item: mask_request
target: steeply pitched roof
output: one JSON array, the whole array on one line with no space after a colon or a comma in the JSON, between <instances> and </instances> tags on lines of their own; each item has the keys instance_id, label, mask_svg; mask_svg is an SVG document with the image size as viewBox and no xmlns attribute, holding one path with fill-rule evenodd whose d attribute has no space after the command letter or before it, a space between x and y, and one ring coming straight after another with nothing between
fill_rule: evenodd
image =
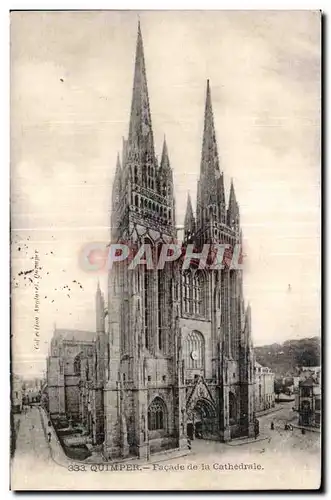
<instances>
[{"instance_id":1,"label":"steeply pitched roof","mask_svg":"<svg viewBox=\"0 0 331 500\"><path fill-rule=\"evenodd\" d=\"M56 329L53 335L53 339L58 339L62 338L63 340L72 341L78 341L91 342L95 340L96 338L96 332L84 331L85 330L64 329Z\"/></svg>"}]
</instances>

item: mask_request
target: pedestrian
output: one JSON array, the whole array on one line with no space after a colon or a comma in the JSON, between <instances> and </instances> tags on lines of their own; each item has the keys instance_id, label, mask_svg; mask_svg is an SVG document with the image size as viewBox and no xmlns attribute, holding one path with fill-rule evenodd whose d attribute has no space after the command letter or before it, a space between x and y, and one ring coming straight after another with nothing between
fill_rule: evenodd
<instances>
[{"instance_id":1,"label":"pedestrian","mask_svg":"<svg viewBox=\"0 0 331 500\"><path fill-rule=\"evenodd\" d=\"M274 423L272 420L271 425L271 430L274 430Z\"/></svg>"},{"instance_id":2,"label":"pedestrian","mask_svg":"<svg viewBox=\"0 0 331 500\"><path fill-rule=\"evenodd\" d=\"M48 442L51 442L51 432L48 432Z\"/></svg>"},{"instance_id":3,"label":"pedestrian","mask_svg":"<svg viewBox=\"0 0 331 500\"><path fill-rule=\"evenodd\" d=\"M302 435L306 434L305 433L305 429L302 428L301 431Z\"/></svg>"},{"instance_id":4,"label":"pedestrian","mask_svg":"<svg viewBox=\"0 0 331 500\"><path fill-rule=\"evenodd\" d=\"M51 421L49 419L48 423L48 427L51 427Z\"/></svg>"}]
</instances>

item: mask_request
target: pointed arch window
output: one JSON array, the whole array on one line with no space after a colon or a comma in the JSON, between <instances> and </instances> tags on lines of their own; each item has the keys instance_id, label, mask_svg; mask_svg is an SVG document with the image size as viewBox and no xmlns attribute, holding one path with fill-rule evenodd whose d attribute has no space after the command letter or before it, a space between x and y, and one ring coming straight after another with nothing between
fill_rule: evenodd
<instances>
[{"instance_id":1,"label":"pointed arch window","mask_svg":"<svg viewBox=\"0 0 331 500\"><path fill-rule=\"evenodd\" d=\"M149 406L148 411L148 429L151 431L157 430L161 430L165 429L166 421L166 411L164 402L160 397L156 397Z\"/></svg>"},{"instance_id":2,"label":"pointed arch window","mask_svg":"<svg viewBox=\"0 0 331 500\"><path fill-rule=\"evenodd\" d=\"M184 272L182 275L182 285L183 305L183 311L186 315L190 313L190 280L191 277L190 272Z\"/></svg>"},{"instance_id":3,"label":"pointed arch window","mask_svg":"<svg viewBox=\"0 0 331 500\"><path fill-rule=\"evenodd\" d=\"M205 276L203 272L198 270L193 274L192 285L192 291L193 295L192 300L192 304L193 314L199 315L201 316L205 315L206 310L205 305Z\"/></svg>"},{"instance_id":4,"label":"pointed arch window","mask_svg":"<svg viewBox=\"0 0 331 500\"><path fill-rule=\"evenodd\" d=\"M187 336L184 345L184 353L185 365L187 369L204 369L205 361L204 362L205 354L205 341L203 336L200 332L196 331L191 331Z\"/></svg>"}]
</instances>

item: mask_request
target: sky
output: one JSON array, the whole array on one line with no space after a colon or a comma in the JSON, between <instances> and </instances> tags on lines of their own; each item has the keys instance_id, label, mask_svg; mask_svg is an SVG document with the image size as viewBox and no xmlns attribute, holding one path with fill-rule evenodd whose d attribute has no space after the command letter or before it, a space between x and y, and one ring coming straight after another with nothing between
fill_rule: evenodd
<instances>
[{"instance_id":1,"label":"sky","mask_svg":"<svg viewBox=\"0 0 331 500\"><path fill-rule=\"evenodd\" d=\"M83 271L80 262L81 249L93 242L109 242L111 185L123 138L128 134L138 17L141 23L156 152L160 157L165 134L174 178L178 224L183 223L188 191L195 207L197 180L199 176L206 84L209 77L221 169L224 173L227 196L232 177L240 207L245 249L244 293L252 308L252 335L255 346L319 335L321 318L320 259L320 186L321 180L320 81L320 13L316 11L156 11L133 12L100 11L94 12L11 12L11 181L13 370L18 374L31 376L42 372L54 327L95 330L95 294L98 278L102 289L106 290L107 274ZM39 275L18 273L32 270L40 266ZM36 313L36 284L38 288L38 304Z\"/></svg>"}]
</instances>

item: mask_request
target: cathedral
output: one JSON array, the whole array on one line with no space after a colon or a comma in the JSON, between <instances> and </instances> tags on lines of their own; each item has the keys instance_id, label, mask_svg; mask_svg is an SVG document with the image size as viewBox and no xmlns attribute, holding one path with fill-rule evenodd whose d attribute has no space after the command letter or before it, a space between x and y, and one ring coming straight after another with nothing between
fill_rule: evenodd
<instances>
[{"instance_id":1,"label":"cathedral","mask_svg":"<svg viewBox=\"0 0 331 500\"><path fill-rule=\"evenodd\" d=\"M242 270L229 267L212 270L200 269L198 263L192 260L188 269L183 269L181 258L174 262L166 262L164 269L149 269L141 264L130 270L128 261L116 264L108 272L108 305L99 287L96 297L97 332L104 380L103 453L109 459L137 456L144 459L159 451L187 449L187 438L226 441L238 437L255 435L257 426L254 403L254 359L251 335L251 311L244 303ZM155 151L142 37L140 25L138 29L131 110L128 137L124 139L122 155L118 157L112 191L110 243L125 242L133 247L148 243L157 253L161 245L177 241L176 214L172 168L165 139L159 163ZM200 172L197 190L197 204L195 212L188 196L184 227L183 247L191 243L200 252L204 244L240 244L242 239L238 204L232 182L227 204L222 171L220 171L210 85L207 80Z\"/></svg>"}]
</instances>

